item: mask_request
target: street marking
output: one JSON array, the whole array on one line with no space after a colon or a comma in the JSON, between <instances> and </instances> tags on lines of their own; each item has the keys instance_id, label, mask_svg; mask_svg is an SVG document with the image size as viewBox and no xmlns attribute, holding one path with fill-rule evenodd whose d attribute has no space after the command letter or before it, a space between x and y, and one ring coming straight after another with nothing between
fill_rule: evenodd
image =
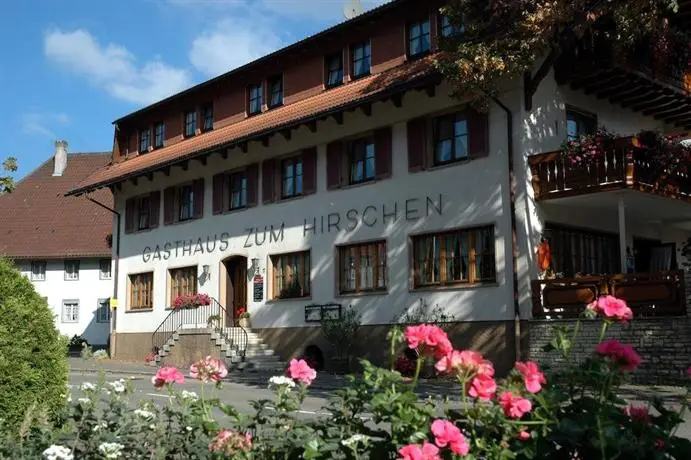
<instances>
[{"instance_id":1,"label":"street marking","mask_svg":"<svg viewBox=\"0 0 691 460\"><path fill-rule=\"evenodd\" d=\"M164 398L170 399L173 397L169 395L168 395L152 393L147 393L144 395L149 396Z\"/></svg>"}]
</instances>

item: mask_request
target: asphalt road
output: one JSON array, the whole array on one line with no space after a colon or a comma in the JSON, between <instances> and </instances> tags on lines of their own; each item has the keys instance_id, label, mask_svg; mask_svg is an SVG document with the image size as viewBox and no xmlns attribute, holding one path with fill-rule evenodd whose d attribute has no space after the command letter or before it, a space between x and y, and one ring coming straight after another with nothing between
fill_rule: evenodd
<instances>
[{"instance_id":1,"label":"asphalt road","mask_svg":"<svg viewBox=\"0 0 691 460\"><path fill-rule=\"evenodd\" d=\"M274 393L268 389L266 385L243 384L231 382L223 382L222 388L216 389L213 385L207 384L204 389L206 397L216 397L225 402L230 404L242 413L250 414L254 411L249 401L264 399L274 400ZM150 376L112 373L105 374L106 381L113 381L121 378L130 379L134 390L132 399L135 405L141 401L154 401L160 403L167 403L171 397L164 392L157 392L153 387ZM301 409L297 412L306 418L325 417L331 415L323 409L327 404L331 390L310 389ZM99 374L77 371L72 371L70 375L70 386L73 398L81 397L79 387L84 382L94 383L99 379ZM677 429L677 435L691 439L691 413L687 412L685 416L685 422ZM191 379L186 379L185 383L177 386L181 390L193 391L200 395L201 389L201 383ZM678 408L678 404L671 399L668 404L672 407ZM636 398L634 393L625 399L636 402ZM664 394L660 395L665 398Z\"/></svg>"}]
</instances>

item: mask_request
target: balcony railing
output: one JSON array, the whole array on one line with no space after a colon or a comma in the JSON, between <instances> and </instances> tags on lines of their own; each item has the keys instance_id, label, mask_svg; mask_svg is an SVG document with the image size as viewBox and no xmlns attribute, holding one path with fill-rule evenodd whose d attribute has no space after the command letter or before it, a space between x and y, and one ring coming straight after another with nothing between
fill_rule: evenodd
<instances>
[{"instance_id":1,"label":"balcony railing","mask_svg":"<svg viewBox=\"0 0 691 460\"><path fill-rule=\"evenodd\" d=\"M664 273L623 274L539 280L532 281L533 318L553 319L572 318L579 316L588 304L602 295L612 295L626 300L636 317L669 316L682 316L686 314L684 279L682 272L673 271Z\"/></svg>"},{"instance_id":2,"label":"balcony railing","mask_svg":"<svg viewBox=\"0 0 691 460\"><path fill-rule=\"evenodd\" d=\"M656 153L653 149L634 147L631 142L631 138L616 139L614 148L605 152L604 156L592 161L574 164L563 156L560 151L544 153L530 156L528 160L532 176L532 183L536 199L541 200L625 188L644 191L686 200L691 202L691 176L687 173L665 170L656 162L651 160Z\"/></svg>"}]
</instances>

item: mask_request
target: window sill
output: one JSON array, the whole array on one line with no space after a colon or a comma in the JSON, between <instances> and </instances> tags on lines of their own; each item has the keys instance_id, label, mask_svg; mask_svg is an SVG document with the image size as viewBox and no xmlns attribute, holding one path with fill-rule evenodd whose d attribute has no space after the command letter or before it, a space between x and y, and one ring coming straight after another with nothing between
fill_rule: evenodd
<instances>
[{"instance_id":1,"label":"window sill","mask_svg":"<svg viewBox=\"0 0 691 460\"><path fill-rule=\"evenodd\" d=\"M332 190L344 190L362 187L378 183L379 182L386 179L386 178L382 178L378 179L375 178L373 179L361 182L353 183L348 183L344 184L337 188L331 189ZM390 177L391 176L387 176L387 178Z\"/></svg>"},{"instance_id":2,"label":"window sill","mask_svg":"<svg viewBox=\"0 0 691 460\"><path fill-rule=\"evenodd\" d=\"M335 296L337 298L354 298L374 296L385 296L389 294L388 289L379 289L381 290L376 290L356 292L350 292L340 293Z\"/></svg>"},{"instance_id":3,"label":"window sill","mask_svg":"<svg viewBox=\"0 0 691 460\"><path fill-rule=\"evenodd\" d=\"M268 304L274 304L282 302L290 302L312 300L311 294L310 296L303 297L285 298L278 298L267 300L263 303Z\"/></svg>"},{"instance_id":4,"label":"window sill","mask_svg":"<svg viewBox=\"0 0 691 460\"><path fill-rule=\"evenodd\" d=\"M282 101L281 103L275 105L271 105L267 106L269 111L270 110L271 110L282 107L284 105Z\"/></svg>"},{"instance_id":5,"label":"window sill","mask_svg":"<svg viewBox=\"0 0 691 460\"><path fill-rule=\"evenodd\" d=\"M164 226L170 226L181 225L196 221L202 219L200 218L190 218L188 219L183 220L179 220L166 224L164 222Z\"/></svg>"},{"instance_id":6,"label":"window sill","mask_svg":"<svg viewBox=\"0 0 691 460\"><path fill-rule=\"evenodd\" d=\"M351 75L351 81L355 81L361 79L371 76L371 71L358 75Z\"/></svg>"},{"instance_id":7,"label":"window sill","mask_svg":"<svg viewBox=\"0 0 691 460\"><path fill-rule=\"evenodd\" d=\"M246 207L237 208L223 211L223 212L216 214L217 215L227 215L239 213L247 210L250 207L244 206Z\"/></svg>"},{"instance_id":8,"label":"window sill","mask_svg":"<svg viewBox=\"0 0 691 460\"><path fill-rule=\"evenodd\" d=\"M64 281L79 281L78 277L77 279L69 279L65 278Z\"/></svg>"},{"instance_id":9,"label":"window sill","mask_svg":"<svg viewBox=\"0 0 691 460\"><path fill-rule=\"evenodd\" d=\"M307 195L303 193L302 194L298 194L291 196L285 197L281 197L276 201L280 203L293 201L301 199L307 196Z\"/></svg>"},{"instance_id":10,"label":"window sill","mask_svg":"<svg viewBox=\"0 0 691 460\"><path fill-rule=\"evenodd\" d=\"M431 54L431 50L427 50L427 51L416 53L418 54L412 54L406 53L406 61L410 62L422 59Z\"/></svg>"},{"instance_id":11,"label":"window sill","mask_svg":"<svg viewBox=\"0 0 691 460\"><path fill-rule=\"evenodd\" d=\"M428 285L410 288L409 287L409 292L442 291L461 291L470 289L500 287L499 283L495 281L496 282L472 283L458 284L436 285Z\"/></svg>"},{"instance_id":12,"label":"window sill","mask_svg":"<svg viewBox=\"0 0 691 460\"><path fill-rule=\"evenodd\" d=\"M144 229L140 229L134 230L129 234L136 234L145 233L155 230L152 228L146 228Z\"/></svg>"},{"instance_id":13,"label":"window sill","mask_svg":"<svg viewBox=\"0 0 691 460\"><path fill-rule=\"evenodd\" d=\"M126 310L126 313L142 313L153 312L153 308L149 308L147 309L130 309Z\"/></svg>"}]
</instances>

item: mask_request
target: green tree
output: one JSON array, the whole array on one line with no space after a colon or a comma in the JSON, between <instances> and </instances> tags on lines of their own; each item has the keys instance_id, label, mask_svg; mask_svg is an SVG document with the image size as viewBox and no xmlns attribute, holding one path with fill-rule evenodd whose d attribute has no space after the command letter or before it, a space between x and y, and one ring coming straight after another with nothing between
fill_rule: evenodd
<instances>
[{"instance_id":1,"label":"green tree","mask_svg":"<svg viewBox=\"0 0 691 460\"><path fill-rule=\"evenodd\" d=\"M674 17L678 9L677 0L494 0L490 1L464 0L449 0L442 12L458 27L462 26L462 32L442 41L442 46L446 53L436 61L438 66L447 79L456 84L456 94L465 98L470 97L478 108L486 108L490 99L498 93L496 84L499 79L529 75L531 90L547 75L553 63L563 51L572 49L575 43L589 33L602 33L610 43L616 46L630 47L643 38L654 42L658 53L661 47L674 48L674 52L688 52L688 37L675 27ZM533 73L539 62L539 68Z\"/></svg>"},{"instance_id":2,"label":"green tree","mask_svg":"<svg viewBox=\"0 0 691 460\"><path fill-rule=\"evenodd\" d=\"M9 157L2 163L3 170L9 174L5 176L0 176L0 195L14 191L15 183L13 178L10 173L16 172L18 168L16 159L13 157Z\"/></svg>"},{"instance_id":3,"label":"green tree","mask_svg":"<svg viewBox=\"0 0 691 460\"><path fill-rule=\"evenodd\" d=\"M68 373L65 341L56 329L52 311L45 301L35 290L30 281L17 270L11 261L0 258L0 417L7 428L14 429L30 418L56 414L64 404Z\"/></svg>"}]
</instances>

